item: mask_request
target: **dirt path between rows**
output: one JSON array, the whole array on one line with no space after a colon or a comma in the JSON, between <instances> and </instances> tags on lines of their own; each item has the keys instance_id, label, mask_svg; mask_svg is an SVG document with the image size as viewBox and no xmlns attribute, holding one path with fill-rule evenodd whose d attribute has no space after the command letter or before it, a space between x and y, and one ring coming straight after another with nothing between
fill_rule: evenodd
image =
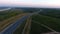
<instances>
[{"instance_id":1,"label":"dirt path between rows","mask_svg":"<svg viewBox=\"0 0 60 34\"><path fill-rule=\"evenodd\" d=\"M24 28L22 32L22 34L29 34L30 33L31 23L31 17L29 15L29 18L28 18Z\"/></svg>"}]
</instances>

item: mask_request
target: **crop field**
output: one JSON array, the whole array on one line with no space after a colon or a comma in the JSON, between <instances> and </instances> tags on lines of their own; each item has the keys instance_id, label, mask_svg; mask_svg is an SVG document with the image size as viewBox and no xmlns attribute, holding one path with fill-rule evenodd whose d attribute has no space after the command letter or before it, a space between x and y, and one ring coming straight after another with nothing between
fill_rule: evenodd
<instances>
[{"instance_id":1,"label":"crop field","mask_svg":"<svg viewBox=\"0 0 60 34\"><path fill-rule=\"evenodd\" d=\"M43 24L54 30L58 32L60 32L60 19L47 16L39 15L33 15L32 18L32 22L30 34L37 34L49 32L53 32L52 31L45 27L41 25L42 23ZM35 21L35 22L34 23L34 21ZM39 23L40 23L41 24L39 24Z\"/></svg>"}]
</instances>

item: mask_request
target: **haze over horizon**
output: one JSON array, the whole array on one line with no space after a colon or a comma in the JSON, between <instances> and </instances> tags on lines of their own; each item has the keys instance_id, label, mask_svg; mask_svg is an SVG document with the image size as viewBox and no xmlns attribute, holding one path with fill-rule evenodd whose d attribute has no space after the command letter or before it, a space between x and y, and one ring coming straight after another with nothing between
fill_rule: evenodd
<instances>
[{"instance_id":1,"label":"haze over horizon","mask_svg":"<svg viewBox=\"0 0 60 34\"><path fill-rule=\"evenodd\" d=\"M60 8L60 0L0 0L0 7L2 6L6 6L19 7L36 7L49 8Z\"/></svg>"}]
</instances>

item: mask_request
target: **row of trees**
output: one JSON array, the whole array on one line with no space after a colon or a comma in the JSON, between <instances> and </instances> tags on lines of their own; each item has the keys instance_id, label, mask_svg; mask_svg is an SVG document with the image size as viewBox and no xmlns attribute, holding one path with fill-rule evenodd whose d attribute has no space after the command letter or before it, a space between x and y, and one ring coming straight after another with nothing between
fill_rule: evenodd
<instances>
[{"instance_id":1,"label":"row of trees","mask_svg":"<svg viewBox=\"0 0 60 34\"><path fill-rule=\"evenodd\" d=\"M58 9L43 9L43 11L39 13L39 14L52 17L59 18L60 18L60 10Z\"/></svg>"}]
</instances>

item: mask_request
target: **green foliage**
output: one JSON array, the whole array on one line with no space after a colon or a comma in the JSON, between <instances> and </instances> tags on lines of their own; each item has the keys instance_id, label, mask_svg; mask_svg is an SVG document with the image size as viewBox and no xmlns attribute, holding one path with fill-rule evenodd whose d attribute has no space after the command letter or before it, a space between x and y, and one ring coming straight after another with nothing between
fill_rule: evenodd
<instances>
[{"instance_id":1,"label":"green foliage","mask_svg":"<svg viewBox=\"0 0 60 34\"><path fill-rule=\"evenodd\" d=\"M34 20L42 24L47 25L49 27L57 31L60 32L60 19L57 19L57 18L52 18L53 17L43 16L43 15L34 15L32 16L32 20ZM38 32L41 32L42 33L42 32L49 32L50 30L48 30L48 28L46 28L40 25L40 24L35 23L32 21L32 26L31 26L32 28L31 28L32 33L35 32L35 33L39 34ZM35 30L35 31L34 31Z\"/></svg>"},{"instance_id":2,"label":"green foliage","mask_svg":"<svg viewBox=\"0 0 60 34\"><path fill-rule=\"evenodd\" d=\"M39 14L52 17L56 18L60 18L60 10L58 9L51 9L47 8L49 9L42 9L44 10L39 13Z\"/></svg>"},{"instance_id":3,"label":"green foliage","mask_svg":"<svg viewBox=\"0 0 60 34\"><path fill-rule=\"evenodd\" d=\"M8 10L10 11L6 11L0 12L0 21L2 21L9 18L17 15L22 13L22 11L20 10Z\"/></svg>"}]
</instances>

